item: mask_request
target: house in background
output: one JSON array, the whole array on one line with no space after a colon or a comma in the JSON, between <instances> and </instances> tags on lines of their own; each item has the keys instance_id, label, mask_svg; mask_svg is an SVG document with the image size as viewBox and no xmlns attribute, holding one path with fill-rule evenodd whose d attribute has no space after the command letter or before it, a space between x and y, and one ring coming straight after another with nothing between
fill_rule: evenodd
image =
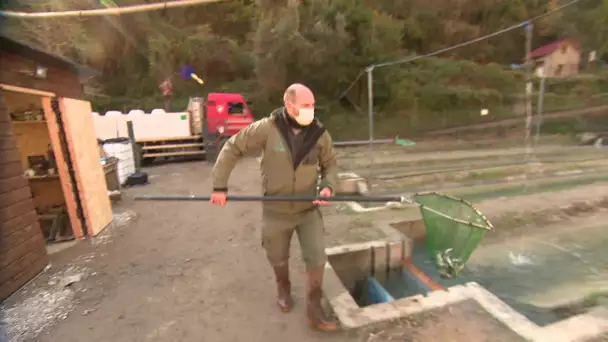
<instances>
[{"instance_id":1,"label":"house in background","mask_svg":"<svg viewBox=\"0 0 608 342\"><path fill-rule=\"evenodd\" d=\"M572 39L566 38L547 45L542 46L531 52L530 56L535 62L536 68L543 67L543 72L546 77L564 77L578 74L581 61L582 52L579 43Z\"/></svg>"}]
</instances>

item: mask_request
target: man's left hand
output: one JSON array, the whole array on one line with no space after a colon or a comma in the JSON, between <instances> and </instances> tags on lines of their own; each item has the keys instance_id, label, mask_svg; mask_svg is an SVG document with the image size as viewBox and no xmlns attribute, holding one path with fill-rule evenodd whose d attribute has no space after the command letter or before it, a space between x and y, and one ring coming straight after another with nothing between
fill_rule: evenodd
<instances>
[{"instance_id":1,"label":"man's left hand","mask_svg":"<svg viewBox=\"0 0 608 342\"><path fill-rule=\"evenodd\" d=\"M331 197L332 195L332 190L329 188L324 188L320 191L319 196L322 197ZM312 202L315 204L322 205L326 205L330 203L328 201L320 200L316 200Z\"/></svg>"}]
</instances>

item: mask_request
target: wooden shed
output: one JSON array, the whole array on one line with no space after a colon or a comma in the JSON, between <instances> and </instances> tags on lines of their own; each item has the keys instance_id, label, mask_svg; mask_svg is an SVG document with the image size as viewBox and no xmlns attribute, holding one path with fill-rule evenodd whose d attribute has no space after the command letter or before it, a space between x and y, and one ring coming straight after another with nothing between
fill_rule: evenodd
<instances>
[{"instance_id":1,"label":"wooden shed","mask_svg":"<svg viewBox=\"0 0 608 342\"><path fill-rule=\"evenodd\" d=\"M48 262L45 242L61 234L62 227L67 238L82 239L89 235L96 235L112 221L111 207L93 126L90 103L83 100L83 88L80 77L91 75L94 71L77 65L70 61L43 51L5 36L0 36L0 136L0 302L8 297L44 269ZM45 229L50 223L50 231Z\"/></svg>"}]
</instances>

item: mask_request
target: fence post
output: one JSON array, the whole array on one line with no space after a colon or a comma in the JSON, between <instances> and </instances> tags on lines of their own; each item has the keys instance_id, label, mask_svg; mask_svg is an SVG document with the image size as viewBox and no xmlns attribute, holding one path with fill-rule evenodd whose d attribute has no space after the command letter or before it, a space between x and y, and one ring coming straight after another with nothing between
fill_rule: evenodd
<instances>
[{"instance_id":1,"label":"fence post","mask_svg":"<svg viewBox=\"0 0 608 342\"><path fill-rule=\"evenodd\" d=\"M134 156L135 168L135 172L139 173L141 168L141 152L139 146L136 142L134 133L133 124L131 120L130 120L126 122L127 126L128 134L129 138L132 148Z\"/></svg>"}]
</instances>

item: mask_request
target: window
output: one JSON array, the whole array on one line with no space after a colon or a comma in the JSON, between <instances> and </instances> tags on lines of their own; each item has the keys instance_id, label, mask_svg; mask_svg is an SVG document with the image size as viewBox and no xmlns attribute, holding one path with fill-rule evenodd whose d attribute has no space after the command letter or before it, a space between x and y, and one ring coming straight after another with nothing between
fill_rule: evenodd
<instances>
[{"instance_id":1,"label":"window","mask_svg":"<svg viewBox=\"0 0 608 342\"><path fill-rule=\"evenodd\" d=\"M231 115L245 115L246 111L244 103L240 102L229 102L228 105L228 114Z\"/></svg>"}]
</instances>

